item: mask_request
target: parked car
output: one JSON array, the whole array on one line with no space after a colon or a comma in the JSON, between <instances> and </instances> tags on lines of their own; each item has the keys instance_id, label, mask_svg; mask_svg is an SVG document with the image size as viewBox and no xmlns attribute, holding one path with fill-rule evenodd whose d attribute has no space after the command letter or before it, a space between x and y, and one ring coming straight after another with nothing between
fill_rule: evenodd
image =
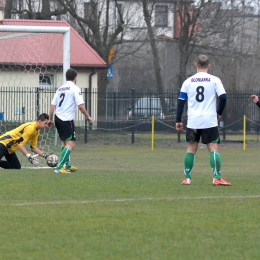
<instances>
[{"instance_id":1,"label":"parked car","mask_svg":"<svg viewBox=\"0 0 260 260\"><path fill-rule=\"evenodd\" d=\"M153 116L158 117L156 118L164 119L164 115L162 111L162 108L160 98L153 98L147 97L149 98L141 98L135 103L134 108L134 117L141 118L147 118ZM167 109L169 115L173 115L174 113L174 105L171 103L169 98L165 98ZM133 113L132 108L129 108L128 117L131 118L133 117Z\"/></svg>"}]
</instances>

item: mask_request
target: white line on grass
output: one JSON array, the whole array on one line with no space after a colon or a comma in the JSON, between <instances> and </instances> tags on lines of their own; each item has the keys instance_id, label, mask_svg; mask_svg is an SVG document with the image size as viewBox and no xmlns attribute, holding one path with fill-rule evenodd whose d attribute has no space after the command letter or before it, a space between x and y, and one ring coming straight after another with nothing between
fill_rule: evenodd
<instances>
[{"instance_id":1,"label":"white line on grass","mask_svg":"<svg viewBox=\"0 0 260 260\"><path fill-rule=\"evenodd\" d=\"M14 206L26 206L49 205L68 204L79 204L100 203L105 203L103 202L110 203L132 202L145 201L159 201L166 200L164 201L185 200L190 200L211 199L237 199L260 198L260 195L250 195L238 196L232 195L234 196L213 196L193 197L180 197L160 198L134 198L124 199L104 200L99 200L73 201L60 201L40 202L33 202L13 203L9 205ZM8 204L1 204L2 206L5 205L5 206Z\"/></svg>"}]
</instances>

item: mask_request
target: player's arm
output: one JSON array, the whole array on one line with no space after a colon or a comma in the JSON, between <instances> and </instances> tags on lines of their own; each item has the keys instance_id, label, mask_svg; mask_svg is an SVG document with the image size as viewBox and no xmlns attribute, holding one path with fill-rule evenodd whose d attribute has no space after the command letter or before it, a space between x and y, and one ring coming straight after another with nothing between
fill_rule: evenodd
<instances>
[{"instance_id":1,"label":"player's arm","mask_svg":"<svg viewBox=\"0 0 260 260\"><path fill-rule=\"evenodd\" d=\"M93 121L92 119L85 108L84 104L80 104L79 106L78 104L78 108L82 114L84 114L86 118L90 125L91 124L93 123Z\"/></svg>"},{"instance_id":2,"label":"player's arm","mask_svg":"<svg viewBox=\"0 0 260 260\"><path fill-rule=\"evenodd\" d=\"M53 121L53 117L56 106L52 104L51 103L49 110L49 116L48 127L50 128L54 125Z\"/></svg>"},{"instance_id":3,"label":"player's arm","mask_svg":"<svg viewBox=\"0 0 260 260\"><path fill-rule=\"evenodd\" d=\"M222 115L226 105L227 97L226 93L221 95L220 94L219 99L218 109L217 112L218 119L219 121Z\"/></svg>"},{"instance_id":4,"label":"player's arm","mask_svg":"<svg viewBox=\"0 0 260 260\"><path fill-rule=\"evenodd\" d=\"M35 147L37 148L30 147L32 152L41 156L42 157L46 159L45 156L46 158L48 154L44 152L42 152L39 148Z\"/></svg>"},{"instance_id":5,"label":"player's arm","mask_svg":"<svg viewBox=\"0 0 260 260\"><path fill-rule=\"evenodd\" d=\"M49 110L49 120L53 120L53 117L55 109L56 106L52 104L51 103Z\"/></svg>"},{"instance_id":6,"label":"player's arm","mask_svg":"<svg viewBox=\"0 0 260 260\"><path fill-rule=\"evenodd\" d=\"M38 134L36 135L34 135L29 142L30 142L30 150L34 153L44 158L44 159L48 159L47 158L50 154L51 153L47 153L42 151L37 147L38 141Z\"/></svg>"},{"instance_id":7,"label":"player's arm","mask_svg":"<svg viewBox=\"0 0 260 260\"><path fill-rule=\"evenodd\" d=\"M187 97L187 93L181 92L180 91L180 95L178 101L177 108L176 125L176 130L179 131L183 130L182 117L183 112L185 103L186 103Z\"/></svg>"},{"instance_id":8,"label":"player's arm","mask_svg":"<svg viewBox=\"0 0 260 260\"><path fill-rule=\"evenodd\" d=\"M18 146L18 150L22 152L21 153L25 156L27 156L28 153L29 155L29 153L23 145L19 144Z\"/></svg>"},{"instance_id":9,"label":"player's arm","mask_svg":"<svg viewBox=\"0 0 260 260\"><path fill-rule=\"evenodd\" d=\"M82 114L84 114L86 118L89 123L90 124L94 123L93 122L92 118L91 118L86 109L84 103L82 96L82 95L81 91L79 87L75 87L77 88L74 91L74 95L76 103L78 106L78 108Z\"/></svg>"},{"instance_id":10,"label":"player's arm","mask_svg":"<svg viewBox=\"0 0 260 260\"><path fill-rule=\"evenodd\" d=\"M20 142L18 146L18 150L22 152L23 155L26 156L30 163L36 166L39 165L39 159L35 158L40 154L36 152L35 156L31 154L26 150L25 145L26 143L30 142L31 151L32 151L32 147L37 147L37 145L38 135L35 135L35 130L34 125L29 125L23 129L24 131L21 137L22 141L23 142Z\"/></svg>"},{"instance_id":11,"label":"player's arm","mask_svg":"<svg viewBox=\"0 0 260 260\"><path fill-rule=\"evenodd\" d=\"M22 136L23 141L19 143L18 148L28 159L28 154L30 153L26 150L25 146L28 142L30 145L30 150L33 151L32 149L33 147L37 147L38 137L38 135L35 129L35 127L34 125L30 125L26 127L25 126ZM36 154L38 154L37 151Z\"/></svg>"},{"instance_id":12,"label":"player's arm","mask_svg":"<svg viewBox=\"0 0 260 260\"><path fill-rule=\"evenodd\" d=\"M40 162L39 163L39 159L35 158L39 155L38 154L34 155L30 154L23 145L18 145L19 152L20 150L32 165L38 166Z\"/></svg>"}]
</instances>

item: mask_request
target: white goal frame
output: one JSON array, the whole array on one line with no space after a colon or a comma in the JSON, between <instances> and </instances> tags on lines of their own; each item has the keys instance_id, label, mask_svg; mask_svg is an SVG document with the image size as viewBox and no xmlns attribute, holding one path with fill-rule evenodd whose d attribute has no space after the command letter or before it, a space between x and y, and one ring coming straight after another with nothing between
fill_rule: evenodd
<instances>
[{"instance_id":1,"label":"white goal frame","mask_svg":"<svg viewBox=\"0 0 260 260\"><path fill-rule=\"evenodd\" d=\"M0 25L0 32L15 32L36 33L54 33L63 34L63 63L62 68L63 66L63 83L67 82L66 81L66 72L70 67L70 27L52 26L22 26L4 25ZM55 131L55 137L54 144L56 147L58 138L57 134L57 131ZM32 169L40 169L47 168L51 169L53 168L47 167L29 167Z\"/></svg>"}]
</instances>

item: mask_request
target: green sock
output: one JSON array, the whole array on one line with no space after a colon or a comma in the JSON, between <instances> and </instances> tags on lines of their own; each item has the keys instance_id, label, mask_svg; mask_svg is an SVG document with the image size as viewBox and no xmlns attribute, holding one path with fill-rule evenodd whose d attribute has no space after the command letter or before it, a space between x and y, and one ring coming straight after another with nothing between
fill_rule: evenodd
<instances>
[{"instance_id":1,"label":"green sock","mask_svg":"<svg viewBox=\"0 0 260 260\"><path fill-rule=\"evenodd\" d=\"M210 165L213 172L213 176L219 180L221 179L221 169L222 163L220 155L217 151L214 151L210 153Z\"/></svg>"},{"instance_id":2,"label":"green sock","mask_svg":"<svg viewBox=\"0 0 260 260\"><path fill-rule=\"evenodd\" d=\"M70 156L71 150L68 150L70 149L64 147L61 152L61 153L57 167L55 168L60 169L63 167L63 165L68 163Z\"/></svg>"},{"instance_id":3,"label":"green sock","mask_svg":"<svg viewBox=\"0 0 260 260\"><path fill-rule=\"evenodd\" d=\"M67 169L69 169L71 166L70 160L70 156L69 155L69 160L66 162L65 163ZM62 152L65 147L61 147L61 152Z\"/></svg>"},{"instance_id":4,"label":"green sock","mask_svg":"<svg viewBox=\"0 0 260 260\"><path fill-rule=\"evenodd\" d=\"M68 162L67 160L66 165L67 169L70 169L71 165L70 161L70 157L69 155Z\"/></svg>"},{"instance_id":5,"label":"green sock","mask_svg":"<svg viewBox=\"0 0 260 260\"><path fill-rule=\"evenodd\" d=\"M186 153L184 159L184 172L185 178L191 178L192 169L194 165L195 159L195 155L192 153Z\"/></svg>"}]
</instances>

